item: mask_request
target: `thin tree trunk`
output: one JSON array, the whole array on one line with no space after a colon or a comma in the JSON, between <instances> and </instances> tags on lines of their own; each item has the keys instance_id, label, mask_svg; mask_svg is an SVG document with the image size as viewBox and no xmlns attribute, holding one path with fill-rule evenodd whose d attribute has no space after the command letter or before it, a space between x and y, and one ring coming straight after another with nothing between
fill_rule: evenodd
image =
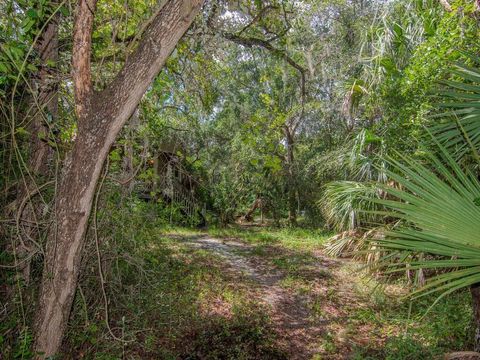
<instances>
[{"instance_id":1,"label":"thin tree trunk","mask_svg":"<svg viewBox=\"0 0 480 360\"><path fill-rule=\"evenodd\" d=\"M100 93L92 91L90 63L92 29L96 0L79 0L76 15L73 46L73 71L76 110L78 125L78 134L71 151L67 156L63 169L56 199L56 215L54 229L48 240L44 270L36 317L35 351L42 353L39 358L55 355L59 350L69 316L78 279L85 234L97 183L110 148L124 124L134 112L147 88L161 69L181 37L191 24L203 1L199 0L170 0L157 12L147 28L142 39L134 53L129 56L123 68L109 86Z\"/></svg>"},{"instance_id":2,"label":"thin tree trunk","mask_svg":"<svg viewBox=\"0 0 480 360\"><path fill-rule=\"evenodd\" d=\"M262 205L262 201L261 197L257 196L250 208L243 217L245 221L249 221L249 222L253 221L253 214L259 207L260 209Z\"/></svg>"},{"instance_id":3,"label":"thin tree trunk","mask_svg":"<svg viewBox=\"0 0 480 360\"><path fill-rule=\"evenodd\" d=\"M480 284L476 284L470 287L472 298L472 303L474 319L475 330L474 347L474 351L479 352L480 352Z\"/></svg>"},{"instance_id":4,"label":"thin tree trunk","mask_svg":"<svg viewBox=\"0 0 480 360\"><path fill-rule=\"evenodd\" d=\"M50 170L49 163L52 159L53 155L53 150L48 144L48 139L50 132L47 121L52 125L58 114L58 82L56 78L56 64L58 60L58 13L50 20L38 42L36 49L39 55L41 63L36 84L38 89L37 104L33 105L36 110L29 130L31 134L31 150L30 165L34 173L41 175L46 176Z\"/></svg>"},{"instance_id":5,"label":"thin tree trunk","mask_svg":"<svg viewBox=\"0 0 480 360\"><path fill-rule=\"evenodd\" d=\"M32 94L31 107L33 115L28 120L28 130L30 135L28 169L30 176L26 174L20 183L17 199L19 205L28 199L28 203L25 207L21 207L20 212L17 216L20 220L19 243L16 250L18 256L22 264L19 269L22 273L23 280L28 284L30 277L30 260L23 260L31 258L31 252L35 250L28 245L28 241L23 241L24 236L28 239L38 240L38 227L37 220L42 212L38 205L30 197L36 186L35 178L39 176L48 177L51 167L49 163L53 156L53 150L49 145L47 140L49 133L49 129L46 123L47 119L51 124L56 119L58 111L58 85L54 69L51 64L56 64L58 57L58 16L54 16L46 26L35 47L40 59L40 68L32 84L36 93Z\"/></svg>"},{"instance_id":6,"label":"thin tree trunk","mask_svg":"<svg viewBox=\"0 0 480 360\"><path fill-rule=\"evenodd\" d=\"M294 139L289 129L286 125L284 128L284 132L286 140L286 147L287 155L286 159L287 175L287 181L288 203L288 209L289 213L288 218L290 225L295 226L297 222L297 212L296 185L294 169Z\"/></svg>"},{"instance_id":7,"label":"thin tree trunk","mask_svg":"<svg viewBox=\"0 0 480 360\"><path fill-rule=\"evenodd\" d=\"M137 108L129 120L126 126L125 142L123 151L124 155L122 161L122 177L125 179L122 183L122 190L125 195L130 195L133 189L134 183L135 174L134 157L134 151L133 144L135 140L135 134L137 129L139 125L139 109Z\"/></svg>"}]
</instances>

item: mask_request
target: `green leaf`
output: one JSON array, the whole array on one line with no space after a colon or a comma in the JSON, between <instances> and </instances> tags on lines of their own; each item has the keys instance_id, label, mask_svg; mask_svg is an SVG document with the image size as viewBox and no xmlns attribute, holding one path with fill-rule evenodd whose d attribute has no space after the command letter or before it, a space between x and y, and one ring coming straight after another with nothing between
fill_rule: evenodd
<instances>
[{"instance_id":1,"label":"green leaf","mask_svg":"<svg viewBox=\"0 0 480 360\"><path fill-rule=\"evenodd\" d=\"M414 269L448 269L449 271L436 276L428 280L426 286L415 292L416 296L422 296L434 292L441 292L443 297L453 291L480 281L480 182L475 175L461 167L445 147L439 146L440 156L428 155L428 163L421 162L410 157L401 156L401 161L389 159L391 170L387 171L388 176L396 183L396 187L381 185L382 190L389 195L390 199L377 199L373 201L386 207L388 216L402 219L402 225L386 233L386 239L375 239L375 244L383 249L413 253L426 253L436 256L413 264ZM389 266L394 270L404 268L406 262L404 260ZM447 258L440 260L438 256Z\"/></svg>"},{"instance_id":2,"label":"green leaf","mask_svg":"<svg viewBox=\"0 0 480 360\"><path fill-rule=\"evenodd\" d=\"M449 111L432 116L431 119L441 118L448 121L436 124L431 129L436 138L446 147L456 153L456 156L464 156L469 150L476 154L480 149L480 71L477 69L460 65L456 65L457 70L452 70L453 73L463 78L465 82L458 82L446 81L442 83L446 85L451 89L441 90L437 93L453 100L437 105L442 108L448 108Z\"/></svg>"},{"instance_id":3,"label":"green leaf","mask_svg":"<svg viewBox=\"0 0 480 360\"><path fill-rule=\"evenodd\" d=\"M69 10L67 6L63 5L64 6L61 6L59 10L62 15L66 17L69 16Z\"/></svg>"},{"instance_id":4,"label":"green leaf","mask_svg":"<svg viewBox=\"0 0 480 360\"><path fill-rule=\"evenodd\" d=\"M38 18L38 14L36 10L34 9L30 9L28 10L27 10L26 14L29 18L34 19Z\"/></svg>"},{"instance_id":5,"label":"green leaf","mask_svg":"<svg viewBox=\"0 0 480 360\"><path fill-rule=\"evenodd\" d=\"M8 65L6 63L0 62L0 72L7 73L10 71Z\"/></svg>"},{"instance_id":6,"label":"green leaf","mask_svg":"<svg viewBox=\"0 0 480 360\"><path fill-rule=\"evenodd\" d=\"M16 134L20 136L26 136L30 134L24 127L18 127L16 130Z\"/></svg>"}]
</instances>

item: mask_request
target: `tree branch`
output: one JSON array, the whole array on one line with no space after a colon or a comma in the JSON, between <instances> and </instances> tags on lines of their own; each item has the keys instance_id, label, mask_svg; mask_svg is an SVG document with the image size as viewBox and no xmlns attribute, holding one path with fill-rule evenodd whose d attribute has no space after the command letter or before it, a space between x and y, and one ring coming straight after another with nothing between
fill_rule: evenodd
<instances>
[{"instance_id":1,"label":"tree branch","mask_svg":"<svg viewBox=\"0 0 480 360\"><path fill-rule=\"evenodd\" d=\"M299 72L301 79L301 95L302 107L305 102L306 90L306 69L291 58L285 50L278 49L273 46L270 42L259 38L253 37L242 37L236 34L223 32L220 34L226 39L246 47L252 47L256 46L264 48L272 53L282 59Z\"/></svg>"},{"instance_id":2,"label":"tree branch","mask_svg":"<svg viewBox=\"0 0 480 360\"><path fill-rule=\"evenodd\" d=\"M223 32L222 36L226 39L247 47L252 47L256 46L264 48L281 58L294 68L301 73L305 73L306 69L300 65L291 58L286 51L279 49L275 48L270 42L259 38L251 37L242 37L238 35L230 33Z\"/></svg>"},{"instance_id":3,"label":"tree branch","mask_svg":"<svg viewBox=\"0 0 480 360\"><path fill-rule=\"evenodd\" d=\"M99 113L106 114L115 121L108 122L114 133L118 132L128 118L132 115L143 95L162 68L171 53L180 39L190 26L194 18L199 11L204 0L170 0L162 6L156 17L151 21L145 30L143 36L134 52L128 57L123 67L112 82L100 93L95 98L96 102L95 107Z\"/></svg>"},{"instance_id":4,"label":"tree branch","mask_svg":"<svg viewBox=\"0 0 480 360\"><path fill-rule=\"evenodd\" d=\"M237 33L237 35L240 35L257 22L263 17L264 17L267 12L271 10L276 10L280 8L278 6L270 5L265 6L267 7L262 8L260 12L253 18L251 22L250 22Z\"/></svg>"}]
</instances>

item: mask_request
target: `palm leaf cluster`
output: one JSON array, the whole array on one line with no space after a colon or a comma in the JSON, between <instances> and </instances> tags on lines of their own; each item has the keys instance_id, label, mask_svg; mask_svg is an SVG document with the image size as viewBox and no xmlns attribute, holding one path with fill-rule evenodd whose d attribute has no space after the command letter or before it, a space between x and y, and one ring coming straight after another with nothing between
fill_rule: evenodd
<instances>
[{"instance_id":1,"label":"palm leaf cluster","mask_svg":"<svg viewBox=\"0 0 480 360\"><path fill-rule=\"evenodd\" d=\"M374 200L380 198L380 192L374 183L366 183L351 181L336 181L326 185L323 197L319 204L322 210L327 223L338 231L351 231L364 225L376 221L379 217L373 212L379 208L377 204Z\"/></svg>"},{"instance_id":2,"label":"palm leaf cluster","mask_svg":"<svg viewBox=\"0 0 480 360\"><path fill-rule=\"evenodd\" d=\"M441 121L432 128L434 136L448 149L452 152L458 155L465 155L469 150L473 150L478 159L477 151L480 147L480 70L457 63L451 73L459 80L452 80L443 82L448 88L438 91L438 94L447 98L447 101L438 106L446 111L436 115L432 118L439 118ZM472 59L480 62L480 58L474 58Z\"/></svg>"},{"instance_id":3,"label":"palm leaf cluster","mask_svg":"<svg viewBox=\"0 0 480 360\"><path fill-rule=\"evenodd\" d=\"M480 283L480 183L478 173L480 142L480 69L457 63L452 71L452 80L444 82L445 87L437 93L446 99L438 108L445 110L433 116L434 124L430 129L433 144L422 159L400 155L380 161L376 160L374 166L382 176L374 183L374 177L359 177L359 182L351 181L335 182L327 185L321 205L327 221L341 231L347 231L364 226L372 228L381 222L390 224L390 230L382 230L385 236L368 237L345 234L330 241L326 247L336 256L346 250L364 253L388 254L379 262L379 266L389 272L412 270L425 270L430 276L425 285L415 292L417 297L439 291L444 296L456 290ZM365 161L356 161L362 165Z\"/></svg>"},{"instance_id":4,"label":"palm leaf cluster","mask_svg":"<svg viewBox=\"0 0 480 360\"><path fill-rule=\"evenodd\" d=\"M389 210L385 214L402 220L403 225L386 233L386 239L375 239L375 243L386 249L406 253L428 253L436 256L408 263L410 269L429 269L433 270L448 269L433 277L421 290L421 294L427 294L434 291L443 291L444 295L461 288L480 282L480 182L472 172L462 169L448 152L443 147L439 156L430 155L427 164L411 158L404 158L399 161L391 160L392 171L387 171L388 176L403 187L382 187L394 200L377 200ZM389 265L393 271L406 269L404 261ZM406 255L399 258L406 260Z\"/></svg>"},{"instance_id":5,"label":"palm leaf cluster","mask_svg":"<svg viewBox=\"0 0 480 360\"><path fill-rule=\"evenodd\" d=\"M318 204L328 224L339 231L351 231L379 219L377 215L363 211L367 209L372 211L379 208L372 200L382 197L382 192L376 187L376 182L385 182L385 162L381 156L384 147L382 139L367 129L362 129L351 142L349 154L343 160L343 168L353 181L335 181L327 184L324 189L323 197Z\"/></svg>"},{"instance_id":6,"label":"palm leaf cluster","mask_svg":"<svg viewBox=\"0 0 480 360\"><path fill-rule=\"evenodd\" d=\"M324 217L329 226L342 233L329 239L326 244L325 250L327 254L337 257L346 256L356 253L365 252L372 247L364 240L364 230L374 223L379 224L383 219L374 212L383 208L373 200L381 199L386 194L377 186L377 182L386 182L385 167L386 163L382 156L384 149L383 139L367 129L361 129L350 143L350 150L343 160L343 168L352 181L337 181L329 183L325 186L322 199L318 203ZM370 263L371 256L363 254L355 256Z\"/></svg>"},{"instance_id":7,"label":"palm leaf cluster","mask_svg":"<svg viewBox=\"0 0 480 360\"><path fill-rule=\"evenodd\" d=\"M384 214L401 220L402 225L386 233L386 238L374 241L383 249L403 254L395 264L389 263L390 271L403 271L407 262L410 269L425 269L436 274L428 280L425 286L416 291L416 295L420 296L435 292L441 292L440 298L454 291L480 282L480 183L477 171L480 140L480 70L462 65L456 65L452 73L458 80L445 82L447 88L438 93L449 99L439 106L449 110L435 117L443 120L433 126L433 139L436 144L435 149L429 152L424 160L400 156L398 160L390 160L386 175L400 186L395 188L379 185L389 196L388 200L384 199L374 200L387 209ZM430 255L422 259L410 262L408 254L419 254L425 253ZM474 154L472 162L472 157L465 159L467 154Z\"/></svg>"}]
</instances>

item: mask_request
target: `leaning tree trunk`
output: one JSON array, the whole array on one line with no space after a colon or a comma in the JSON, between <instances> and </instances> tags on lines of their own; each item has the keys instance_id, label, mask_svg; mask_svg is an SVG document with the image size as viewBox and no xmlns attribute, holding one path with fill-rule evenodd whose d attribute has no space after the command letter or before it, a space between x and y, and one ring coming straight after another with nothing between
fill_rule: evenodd
<instances>
[{"instance_id":1,"label":"leaning tree trunk","mask_svg":"<svg viewBox=\"0 0 480 360\"><path fill-rule=\"evenodd\" d=\"M249 209L245 214L243 217L245 221L249 221L249 222L253 221L253 213L258 209L262 207L262 201L261 197L257 196L254 202Z\"/></svg>"},{"instance_id":2,"label":"leaning tree trunk","mask_svg":"<svg viewBox=\"0 0 480 360\"><path fill-rule=\"evenodd\" d=\"M124 124L133 113L148 87L160 70L180 39L191 24L204 0L170 0L156 12L135 52L129 56L123 68L109 86L101 92L93 91L91 83L90 54L94 12L97 0L79 0L76 14L73 44L73 58L75 101L78 126L78 133L72 149L66 158L56 198L56 208L54 229L48 240L46 252L45 264L36 318L35 351L42 354L38 358L52 356L58 352L67 324L77 284L86 229L97 184L106 158L113 143Z\"/></svg>"}]
</instances>

